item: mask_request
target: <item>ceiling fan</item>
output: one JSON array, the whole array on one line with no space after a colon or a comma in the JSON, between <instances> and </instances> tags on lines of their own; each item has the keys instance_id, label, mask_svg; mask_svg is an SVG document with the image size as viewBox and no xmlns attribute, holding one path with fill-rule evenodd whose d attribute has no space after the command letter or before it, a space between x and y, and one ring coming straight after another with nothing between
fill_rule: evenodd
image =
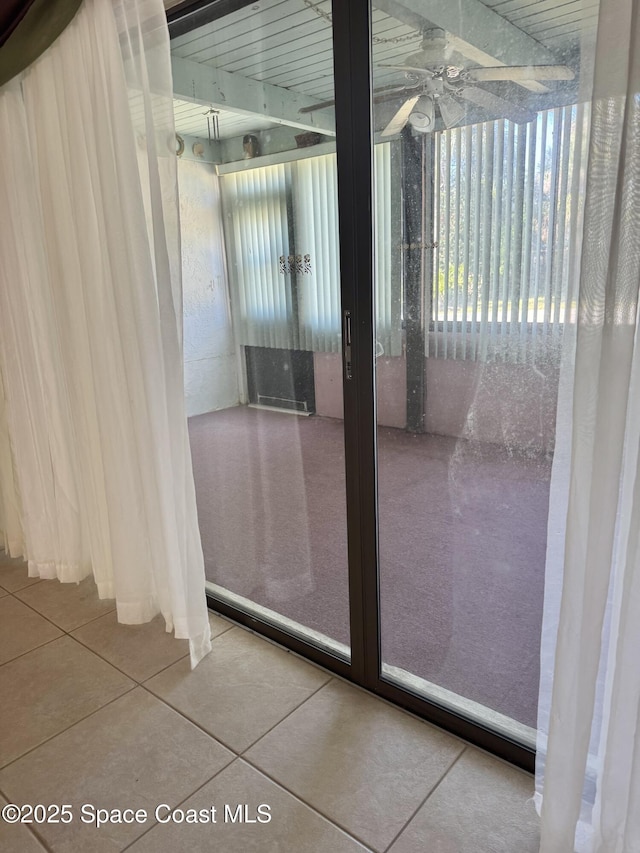
<instances>
[{"instance_id":1,"label":"ceiling fan","mask_svg":"<svg viewBox=\"0 0 640 853\"><path fill-rule=\"evenodd\" d=\"M405 72L411 84L407 89L411 94L400 107L382 132L382 136L393 136L400 132L408 122L416 130L424 133L434 129L436 104L446 128L455 126L463 117L466 111L461 101L467 101L517 123L525 123L532 120L535 114L478 85L477 83L545 81L565 81L574 79L574 73L569 67L561 65L505 66L465 68L463 59L454 53L443 29L433 28L424 31L420 50L406 57L404 64L379 66Z\"/></svg>"},{"instance_id":2,"label":"ceiling fan","mask_svg":"<svg viewBox=\"0 0 640 853\"><path fill-rule=\"evenodd\" d=\"M437 108L445 126L449 128L458 124L466 114L465 101L480 107L493 115L498 115L517 123L527 123L535 118L535 112L526 109L494 93L478 84L506 81L520 83L550 81L566 81L574 79L574 73L569 67L561 65L543 65L480 67L465 68L463 56L454 53L444 31L439 28L431 28L424 31L420 50L408 56L402 65L391 64L378 66L405 72L407 83L402 86L388 86L374 91L374 103L397 99L400 95L408 95L381 133L383 137L395 136L409 123L417 132L426 133L434 130ZM303 109L299 112L308 112L333 105L333 100Z\"/></svg>"}]
</instances>

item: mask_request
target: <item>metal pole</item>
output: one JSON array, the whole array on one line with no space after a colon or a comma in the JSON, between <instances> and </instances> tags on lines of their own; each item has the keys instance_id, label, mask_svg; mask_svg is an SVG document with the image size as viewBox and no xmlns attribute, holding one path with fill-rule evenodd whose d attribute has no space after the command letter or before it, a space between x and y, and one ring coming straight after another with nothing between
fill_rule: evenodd
<instances>
[{"instance_id":1,"label":"metal pole","mask_svg":"<svg viewBox=\"0 0 640 853\"><path fill-rule=\"evenodd\" d=\"M430 165L432 145L430 137L413 138L410 127L404 127L401 138L403 182L403 243L405 252L404 309L406 336L406 415L408 432L424 433L425 375L425 281L423 258L424 246L423 236L425 207L431 208L430 193L423 193L423 181L425 177L425 166Z\"/></svg>"}]
</instances>

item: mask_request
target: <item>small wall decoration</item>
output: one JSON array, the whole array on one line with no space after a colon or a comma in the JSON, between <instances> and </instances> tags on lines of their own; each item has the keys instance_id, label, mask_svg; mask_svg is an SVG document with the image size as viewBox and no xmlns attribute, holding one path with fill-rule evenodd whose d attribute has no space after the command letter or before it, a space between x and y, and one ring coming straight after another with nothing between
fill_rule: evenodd
<instances>
[{"instance_id":1,"label":"small wall decoration","mask_svg":"<svg viewBox=\"0 0 640 853\"><path fill-rule=\"evenodd\" d=\"M207 118L208 136L209 145L211 145L212 139L215 141L219 141L220 137L219 120L219 115L220 111L215 109L211 106L203 115Z\"/></svg>"},{"instance_id":2,"label":"small wall decoration","mask_svg":"<svg viewBox=\"0 0 640 853\"><path fill-rule=\"evenodd\" d=\"M297 148L303 148L316 145L322 142L324 138L322 134L315 132L307 132L305 133L299 134L294 137L295 139Z\"/></svg>"},{"instance_id":3,"label":"small wall decoration","mask_svg":"<svg viewBox=\"0 0 640 853\"><path fill-rule=\"evenodd\" d=\"M279 270L280 274L287 275L295 274L296 275L308 275L312 273L311 254L296 254L298 255L279 256Z\"/></svg>"},{"instance_id":4,"label":"small wall decoration","mask_svg":"<svg viewBox=\"0 0 640 853\"><path fill-rule=\"evenodd\" d=\"M252 159L260 155L259 140L254 134L246 134L243 138L244 159Z\"/></svg>"}]
</instances>

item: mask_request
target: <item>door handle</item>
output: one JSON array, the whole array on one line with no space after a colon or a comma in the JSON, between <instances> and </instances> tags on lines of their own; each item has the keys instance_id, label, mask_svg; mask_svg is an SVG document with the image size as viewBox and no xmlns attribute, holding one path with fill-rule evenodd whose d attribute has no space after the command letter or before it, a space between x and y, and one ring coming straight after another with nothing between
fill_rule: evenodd
<instances>
[{"instance_id":1,"label":"door handle","mask_svg":"<svg viewBox=\"0 0 640 853\"><path fill-rule=\"evenodd\" d=\"M353 377L352 368L352 339L351 316L351 312L346 309L343 313L343 352L345 375L346 379L350 381Z\"/></svg>"}]
</instances>

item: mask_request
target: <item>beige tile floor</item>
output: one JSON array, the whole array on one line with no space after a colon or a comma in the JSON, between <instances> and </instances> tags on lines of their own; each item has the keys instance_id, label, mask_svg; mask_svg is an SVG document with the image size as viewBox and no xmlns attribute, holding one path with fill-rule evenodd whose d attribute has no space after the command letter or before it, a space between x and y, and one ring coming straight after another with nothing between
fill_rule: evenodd
<instances>
[{"instance_id":1,"label":"beige tile floor","mask_svg":"<svg viewBox=\"0 0 640 853\"><path fill-rule=\"evenodd\" d=\"M212 614L213 652L191 673L185 643L166 634L161 619L137 628L117 625L112 602L99 602L90 581L76 586L28 579L25 565L0 557L0 803L68 805L71 821L12 825L0 820L0 851L14 853L48 850L82 853L130 850L136 853L252 853L354 853L359 850L398 853L537 853L539 828L533 807L531 777L339 679L238 626ZM116 822L118 812L99 828L94 818L97 810L144 810L131 822Z\"/></svg>"}]
</instances>

